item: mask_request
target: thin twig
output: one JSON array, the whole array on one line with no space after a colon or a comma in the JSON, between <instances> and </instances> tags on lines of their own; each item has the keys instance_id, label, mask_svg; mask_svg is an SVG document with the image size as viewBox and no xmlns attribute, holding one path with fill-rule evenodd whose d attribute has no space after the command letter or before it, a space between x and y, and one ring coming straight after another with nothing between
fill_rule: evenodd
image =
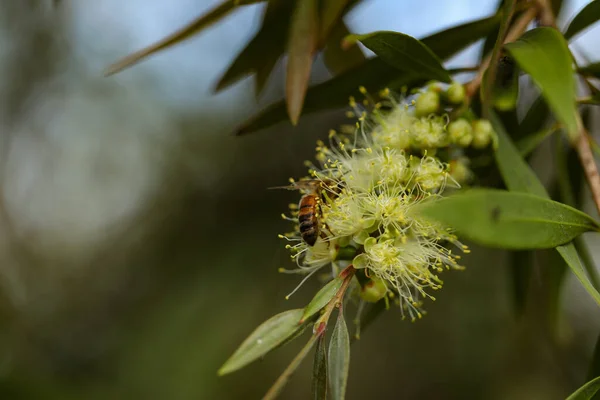
<instances>
[{"instance_id":1,"label":"thin twig","mask_svg":"<svg viewBox=\"0 0 600 400\"><path fill-rule=\"evenodd\" d=\"M578 119L581 127L579 136L575 145L581 163L595 204L599 213L600 211L600 175L590 146L589 137L588 139L589 134L583 126L578 115Z\"/></svg>"},{"instance_id":2,"label":"thin twig","mask_svg":"<svg viewBox=\"0 0 600 400\"><path fill-rule=\"evenodd\" d=\"M489 67L487 71L486 82L484 82L484 87L482 103L483 113L484 118L489 119L490 105L492 99L493 87L497 72L497 65L500 58L502 45L504 41L516 8L516 0L513 0L512 5L511 5L505 18L505 23L500 27L498 36L493 49L490 59Z\"/></svg>"},{"instance_id":3,"label":"thin twig","mask_svg":"<svg viewBox=\"0 0 600 400\"><path fill-rule=\"evenodd\" d=\"M526 29L529 24L536 16L539 11L537 7L531 6L515 21L505 38L504 43L512 42L519 38ZM491 61L491 53L482 62L475 78L466 84L466 91L468 98L472 98L481 85L484 73Z\"/></svg>"},{"instance_id":4,"label":"thin twig","mask_svg":"<svg viewBox=\"0 0 600 400\"><path fill-rule=\"evenodd\" d=\"M296 356L284 371L279 377L263 398L263 400L272 400L276 398L279 394L299 365L307 355L314 345L318 339L319 335L313 335L302 349Z\"/></svg>"},{"instance_id":5,"label":"thin twig","mask_svg":"<svg viewBox=\"0 0 600 400\"><path fill-rule=\"evenodd\" d=\"M271 387L262 399L264 400L274 400L279 394L298 367L320 337L325 334L327 323L334 309L338 306L342 304L343 298L356 270L350 265L339 273L338 277L344 279L343 283L336 294L325 307L323 313L316 322L313 330L313 334L309 340Z\"/></svg>"},{"instance_id":6,"label":"thin twig","mask_svg":"<svg viewBox=\"0 0 600 400\"><path fill-rule=\"evenodd\" d=\"M577 152L589 186L596 208L600 213L600 175L590 146L589 135L585 128L580 115L576 114L577 121L579 129L579 134L575 141L574 145ZM555 28L557 27L554 14L553 14L549 0L536 0L540 8L540 17L543 18L542 23Z\"/></svg>"}]
</instances>

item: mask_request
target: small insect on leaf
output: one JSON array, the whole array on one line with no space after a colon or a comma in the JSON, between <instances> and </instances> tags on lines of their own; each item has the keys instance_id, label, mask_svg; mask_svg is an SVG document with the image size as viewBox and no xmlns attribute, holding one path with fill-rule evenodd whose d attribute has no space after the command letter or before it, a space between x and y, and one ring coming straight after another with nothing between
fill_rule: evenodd
<instances>
[{"instance_id":1,"label":"small insect on leaf","mask_svg":"<svg viewBox=\"0 0 600 400\"><path fill-rule=\"evenodd\" d=\"M299 330L303 328L300 321L305 309L293 309L281 313L274 316L255 329L218 371L218 375L225 375L241 368L261 357L280 345Z\"/></svg>"},{"instance_id":2,"label":"small insect on leaf","mask_svg":"<svg viewBox=\"0 0 600 400\"><path fill-rule=\"evenodd\" d=\"M329 347L329 363L328 367L330 379L331 391L331 396L332 400L344 400L348 377L350 357L350 348L349 335L341 308L332 335Z\"/></svg>"}]
</instances>

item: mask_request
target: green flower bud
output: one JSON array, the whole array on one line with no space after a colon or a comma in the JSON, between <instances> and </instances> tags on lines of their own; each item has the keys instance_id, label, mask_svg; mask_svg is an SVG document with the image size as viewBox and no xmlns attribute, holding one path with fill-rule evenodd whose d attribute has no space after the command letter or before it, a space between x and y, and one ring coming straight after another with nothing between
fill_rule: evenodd
<instances>
[{"instance_id":1,"label":"green flower bud","mask_svg":"<svg viewBox=\"0 0 600 400\"><path fill-rule=\"evenodd\" d=\"M355 269L363 269L367 267L369 262L368 256L367 255L363 253L358 255L353 259L352 264Z\"/></svg>"},{"instance_id":2,"label":"green flower bud","mask_svg":"<svg viewBox=\"0 0 600 400\"><path fill-rule=\"evenodd\" d=\"M370 237L364 241L364 247L366 251L369 251L373 246L377 244L377 239L372 237Z\"/></svg>"},{"instance_id":3,"label":"green flower bud","mask_svg":"<svg viewBox=\"0 0 600 400\"><path fill-rule=\"evenodd\" d=\"M387 287L385 283L381 278L373 277L365 284L361 287L360 294L361 299L368 302L374 303L384 298L387 293Z\"/></svg>"},{"instance_id":4,"label":"green flower bud","mask_svg":"<svg viewBox=\"0 0 600 400\"><path fill-rule=\"evenodd\" d=\"M364 244L366 239L368 239L370 235L369 234L366 230L362 230L353 236L353 240L357 243L360 244Z\"/></svg>"},{"instance_id":5,"label":"green flower bud","mask_svg":"<svg viewBox=\"0 0 600 400\"><path fill-rule=\"evenodd\" d=\"M461 83L457 82L453 82L449 87L447 91L447 97L449 102L453 104L460 104L464 102L466 95L466 91L464 87Z\"/></svg>"},{"instance_id":6,"label":"green flower bud","mask_svg":"<svg viewBox=\"0 0 600 400\"><path fill-rule=\"evenodd\" d=\"M482 149L488 146L494 137L495 133L491 124L488 120L481 119L473 122L473 137L472 146L478 149Z\"/></svg>"},{"instance_id":7,"label":"green flower bud","mask_svg":"<svg viewBox=\"0 0 600 400\"><path fill-rule=\"evenodd\" d=\"M435 113L439 110L440 106L440 98L439 94L433 91L426 91L419 96L416 100L415 105L415 112L416 116L426 116L430 114Z\"/></svg>"},{"instance_id":8,"label":"green flower bud","mask_svg":"<svg viewBox=\"0 0 600 400\"><path fill-rule=\"evenodd\" d=\"M473 139L473 129L470 123L464 118L461 118L455 121L454 121L449 124L448 129L449 135L452 142L462 147L468 147Z\"/></svg>"}]
</instances>

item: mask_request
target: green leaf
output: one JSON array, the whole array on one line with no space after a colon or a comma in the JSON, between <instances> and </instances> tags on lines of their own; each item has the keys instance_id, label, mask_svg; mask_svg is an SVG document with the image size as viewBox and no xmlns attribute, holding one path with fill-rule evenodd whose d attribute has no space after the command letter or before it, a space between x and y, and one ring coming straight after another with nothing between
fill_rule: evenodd
<instances>
[{"instance_id":1,"label":"green leaf","mask_svg":"<svg viewBox=\"0 0 600 400\"><path fill-rule=\"evenodd\" d=\"M314 400L327 400L328 381L327 368L327 355L325 343L325 334L319 336L313 364L312 390L312 396Z\"/></svg>"},{"instance_id":2,"label":"green leaf","mask_svg":"<svg viewBox=\"0 0 600 400\"><path fill-rule=\"evenodd\" d=\"M550 127L523 137L515 144L521 156L525 157L532 153L540 144L554 132L558 129L555 127Z\"/></svg>"},{"instance_id":3,"label":"green leaf","mask_svg":"<svg viewBox=\"0 0 600 400\"><path fill-rule=\"evenodd\" d=\"M387 31L379 31L368 34L358 35L350 35L344 40L347 45L352 45L359 41L381 58L385 62L394 67L404 72L412 72L417 76L427 79L433 79L444 82L451 82L451 78L439 59L427 46L417 39L403 33Z\"/></svg>"},{"instance_id":4,"label":"green leaf","mask_svg":"<svg viewBox=\"0 0 600 400\"><path fill-rule=\"evenodd\" d=\"M568 27L565 32L564 37L568 40L587 28L594 23L600 19L600 0L593 0L582 9L575 17L570 23Z\"/></svg>"},{"instance_id":5,"label":"green leaf","mask_svg":"<svg viewBox=\"0 0 600 400\"><path fill-rule=\"evenodd\" d=\"M496 161L506 186L512 191L537 194L537 195L549 198L548 194L531 169L519 155L514 145L502 127L493 113L491 115L491 121L498 135L499 143L498 151L496 153ZM583 286L600 306L600 294L591 283L586 274L576 250L573 244L570 243L556 248Z\"/></svg>"},{"instance_id":6,"label":"green leaf","mask_svg":"<svg viewBox=\"0 0 600 400\"><path fill-rule=\"evenodd\" d=\"M580 281L588 293L593 297L596 302L600 305L600 294L594 287L591 283L582 264L576 249L574 245L572 243L557 247L556 249L561 255L565 260L573 272Z\"/></svg>"},{"instance_id":7,"label":"green leaf","mask_svg":"<svg viewBox=\"0 0 600 400\"><path fill-rule=\"evenodd\" d=\"M595 394L600 390L600 377L598 377L588 382L584 385L578 389L565 400L588 400L592 399Z\"/></svg>"},{"instance_id":8,"label":"green leaf","mask_svg":"<svg viewBox=\"0 0 600 400\"><path fill-rule=\"evenodd\" d=\"M503 178L509 190L530 193L540 196L547 196L546 190L534 173L520 155L515 146L508 136L499 120L493 112L490 119L498 138L498 147L495 153L496 162Z\"/></svg>"},{"instance_id":9,"label":"green leaf","mask_svg":"<svg viewBox=\"0 0 600 400\"><path fill-rule=\"evenodd\" d=\"M285 50L294 2L286 0L270 0L264 13L261 28L236 58L218 82L214 90L218 92L228 87L253 72L257 73L256 81L257 95L261 91L275 64Z\"/></svg>"},{"instance_id":10,"label":"green leaf","mask_svg":"<svg viewBox=\"0 0 600 400\"><path fill-rule=\"evenodd\" d=\"M558 31L549 27L540 27L527 32L516 41L505 45L505 47L511 54L523 70L530 75L532 79L539 88L556 116L564 125L572 140L576 138L579 133L578 128L576 104L576 89L572 63L572 57L566 41Z\"/></svg>"},{"instance_id":11,"label":"green leaf","mask_svg":"<svg viewBox=\"0 0 600 400\"><path fill-rule=\"evenodd\" d=\"M358 93L358 87L362 85L370 91L377 91L387 86L394 91L419 80L417 75L410 73L401 74L398 70L390 66L377 57L368 60L359 66L349 70L327 81L309 88L306 95L303 111L306 114L329 109L342 107L346 105L349 97ZM499 21L498 15L475 21L434 34L421 40L427 46L442 60L447 59L484 36L497 26ZM274 124L285 120L287 116L285 101L279 101L269 106L245 123L238 129L237 134L242 135L266 128Z\"/></svg>"},{"instance_id":12,"label":"green leaf","mask_svg":"<svg viewBox=\"0 0 600 400\"><path fill-rule=\"evenodd\" d=\"M109 76L135 64L152 55L160 51L182 42L199 33L206 28L226 16L231 12L235 10L238 6L257 3L265 0L226 0L207 13L197 18L189 24L179 30L157 42L149 46L127 56L108 67L105 72L105 76Z\"/></svg>"},{"instance_id":13,"label":"green leaf","mask_svg":"<svg viewBox=\"0 0 600 400\"><path fill-rule=\"evenodd\" d=\"M338 0L334 1L322 0L320 3L319 13L320 29L320 40L324 40L327 38L334 27L343 21L341 17L345 8L348 6L349 0Z\"/></svg>"},{"instance_id":14,"label":"green leaf","mask_svg":"<svg viewBox=\"0 0 600 400\"><path fill-rule=\"evenodd\" d=\"M344 280L338 277L336 277L319 290L305 309L301 319L301 321L304 321L311 316L318 312L326 305L330 302L339 290Z\"/></svg>"},{"instance_id":15,"label":"green leaf","mask_svg":"<svg viewBox=\"0 0 600 400\"><path fill-rule=\"evenodd\" d=\"M541 131L546 125L550 116L550 111L546 102L540 94L534 101L523 118L516 132L511 132L513 140L521 139L523 137L537 131Z\"/></svg>"},{"instance_id":16,"label":"green leaf","mask_svg":"<svg viewBox=\"0 0 600 400\"><path fill-rule=\"evenodd\" d=\"M286 97L288 114L293 125L296 125L301 113L308 84L319 33L319 27L317 21L317 0L304 0L298 2L292 18L288 48L288 57L286 79Z\"/></svg>"},{"instance_id":17,"label":"green leaf","mask_svg":"<svg viewBox=\"0 0 600 400\"><path fill-rule=\"evenodd\" d=\"M341 45L343 38L350 34L348 28L341 18L333 28L327 40L323 55L324 57L324 61L329 71L336 75L356 67L365 62L366 58L361 50L357 45L347 49L343 49Z\"/></svg>"},{"instance_id":18,"label":"green leaf","mask_svg":"<svg viewBox=\"0 0 600 400\"><path fill-rule=\"evenodd\" d=\"M578 68L578 72L584 75L589 77L600 78L600 62L595 62L597 63L591 63L585 66Z\"/></svg>"},{"instance_id":19,"label":"green leaf","mask_svg":"<svg viewBox=\"0 0 600 400\"><path fill-rule=\"evenodd\" d=\"M328 353L329 362L328 369L330 378L331 390L331 396L332 400L344 400L348 377L350 357L350 346L348 330L342 313L341 308L333 331L329 347L329 355Z\"/></svg>"},{"instance_id":20,"label":"green leaf","mask_svg":"<svg viewBox=\"0 0 600 400\"><path fill-rule=\"evenodd\" d=\"M446 226L456 229L461 236L483 245L512 249L538 249L555 247L569 242L579 235L587 231L596 231L600 229L597 223L585 213L564 204L531 194L491 189L473 189L434 201L424 202L416 207L416 212L426 217L439 222Z\"/></svg>"},{"instance_id":21,"label":"green leaf","mask_svg":"<svg viewBox=\"0 0 600 400\"><path fill-rule=\"evenodd\" d=\"M598 337L595 345L591 363L589 368L588 375L588 380L592 380L594 378L598 376L600 376L600 334Z\"/></svg>"},{"instance_id":22,"label":"green leaf","mask_svg":"<svg viewBox=\"0 0 600 400\"><path fill-rule=\"evenodd\" d=\"M281 313L274 316L255 329L218 371L218 375L223 375L228 374L241 368L263 356L286 340L289 337L293 336L302 326L300 321L305 309L293 309Z\"/></svg>"}]
</instances>

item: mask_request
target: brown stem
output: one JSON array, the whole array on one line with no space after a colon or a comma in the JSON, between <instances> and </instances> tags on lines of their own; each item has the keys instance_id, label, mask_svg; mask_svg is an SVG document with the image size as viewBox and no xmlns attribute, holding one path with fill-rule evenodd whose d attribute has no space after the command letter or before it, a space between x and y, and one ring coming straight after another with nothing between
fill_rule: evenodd
<instances>
[{"instance_id":1,"label":"brown stem","mask_svg":"<svg viewBox=\"0 0 600 400\"><path fill-rule=\"evenodd\" d=\"M502 44L504 41L516 8L516 1L513 1L512 5L508 11L508 14L505 18L505 22L501 27L490 58L489 67L487 71L486 82L482 82L484 89L487 88L483 93L482 105L484 118L489 119L490 104L492 100L493 86L496 77L498 60L500 60Z\"/></svg>"},{"instance_id":2,"label":"brown stem","mask_svg":"<svg viewBox=\"0 0 600 400\"><path fill-rule=\"evenodd\" d=\"M600 213L600 175L591 150L588 134L583 126L580 130L580 134L575 145L580 160L595 204Z\"/></svg>"},{"instance_id":3,"label":"brown stem","mask_svg":"<svg viewBox=\"0 0 600 400\"><path fill-rule=\"evenodd\" d=\"M600 175L590 146L589 135L584 126L579 114L576 115L579 129L579 134L574 143L577 152L589 186L596 208L600 213ZM540 17L543 24L557 28L554 14L549 0L537 0L540 10Z\"/></svg>"},{"instance_id":4,"label":"brown stem","mask_svg":"<svg viewBox=\"0 0 600 400\"><path fill-rule=\"evenodd\" d=\"M351 264L347 268L340 272L339 277L344 279L344 280L340 288L332 300L325 306L323 314L319 318L315 324L313 331L314 335L317 336L324 333L327 326L328 321L333 311L337 306L341 304L345 293L356 271Z\"/></svg>"},{"instance_id":5,"label":"brown stem","mask_svg":"<svg viewBox=\"0 0 600 400\"><path fill-rule=\"evenodd\" d=\"M317 335L313 335L302 349L296 356L284 371L279 377L263 398L263 400L272 400L276 398L287 383L287 382L303 360L304 360L313 346L316 342L319 336Z\"/></svg>"},{"instance_id":6,"label":"brown stem","mask_svg":"<svg viewBox=\"0 0 600 400\"><path fill-rule=\"evenodd\" d=\"M537 7L532 6L525 11L515 22L504 39L504 43L512 42L519 38L526 29L530 22L535 18L539 11ZM473 97L479 88L485 71L489 66L491 59L491 53L482 62L475 78L466 84L466 91L468 98Z\"/></svg>"}]
</instances>

